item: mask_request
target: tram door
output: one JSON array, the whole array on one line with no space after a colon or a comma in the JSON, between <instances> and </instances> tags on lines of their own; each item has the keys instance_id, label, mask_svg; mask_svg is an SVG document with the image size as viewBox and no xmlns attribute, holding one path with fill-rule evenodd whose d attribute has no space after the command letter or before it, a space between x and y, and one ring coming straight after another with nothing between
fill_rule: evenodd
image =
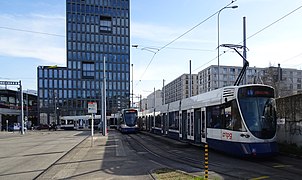
<instances>
[{"instance_id":1,"label":"tram door","mask_svg":"<svg viewBox=\"0 0 302 180\"><path fill-rule=\"evenodd\" d=\"M183 130L182 125L183 127L182 118L182 113L183 112L179 111L179 138L182 139L183 139Z\"/></svg>"},{"instance_id":2,"label":"tram door","mask_svg":"<svg viewBox=\"0 0 302 180\"><path fill-rule=\"evenodd\" d=\"M162 133L166 135L168 134L169 126L169 117L168 113L163 113L162 118L162 125L163 129L162 127Z\"/></svg>"},{"instance_id":3,"label":"tram door","mask_svg":"<svg viewBox=\"0 0 302 180\"><path fill-rule=\"evenodd\" d=\"M202 108L201 109L201 141L202 143L206 143L206 137L207 133L206 129L207 131L206 124L206 108L204 107Z\"/></svg>"},{"instance_id":4,"label":"tram door","mask_svg":"<svg viewBox=\"0 0 302 180\"><path fill-rule=\"evenodd\" d=\"M190 109L192 110L188 110L187 113L187 139L194 140L194 109Z\"/></svg>"}]
</instances>

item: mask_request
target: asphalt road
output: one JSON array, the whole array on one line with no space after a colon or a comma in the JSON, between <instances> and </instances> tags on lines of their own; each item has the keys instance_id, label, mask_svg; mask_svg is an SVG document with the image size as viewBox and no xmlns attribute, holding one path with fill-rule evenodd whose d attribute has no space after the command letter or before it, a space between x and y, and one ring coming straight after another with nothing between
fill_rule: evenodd
<instances>
[{"instance_id":1,"label":"asphalt road","mask_svg":"<svg viewBox=\"0 0 302 180\"><path fill-rule=\"evenodd\" d=\"M96 132L92 144L89 131L37 131L35 132L29 132L24 135L17 133L0 132L0 180L4 179L15 180L20 179L24 180L31 179L108 179L114 179L118 180L123 179L139 180L152 179L151 170L163 167L156 163L144 158L138 154L130 147L128 143L123 141L123 135L116 131L110 131L107 137Z\"/></svg>"},{"instance_id":2,"label":"asphalt road","mask_svg":"<svg viewBox=\"0 0 302 180\"><path fill-rule=\"evenodd\" d=\"M87 132L65 131L30 131L23 135L17 132L0 132L0 179L33 179L46 169L52 164L87 137Z\"/></svg>"},{"instance_id":3,"label":"asphalt road","mask_svg":"<svg viewBox=\"0 0 302 180\"><path fill-rule=\"evenodd\" d=\"M177 141L145 133L126 135L112 129L107 136L103 136L99 133L96 133L92 143L89 131L39 131L29 132L24 135L17 133L0 132L0 179L8 180L46 179L96 179L137 180L154 179L151 175L154 170L168 167L200 176L203 176L203 148L184 145ZM209 163L210 175L216 179L301 179L302 173L302 168L301 159L297 158L293 158L281 155L273 158L267 159L246 160L233 157L223 154L210 151Z\"/></svg>"}]
</instances>

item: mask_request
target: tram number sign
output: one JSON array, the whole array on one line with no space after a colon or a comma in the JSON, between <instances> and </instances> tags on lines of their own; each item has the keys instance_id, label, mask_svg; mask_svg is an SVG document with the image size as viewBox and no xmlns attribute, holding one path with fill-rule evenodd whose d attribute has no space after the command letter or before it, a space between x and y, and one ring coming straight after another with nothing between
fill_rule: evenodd
<instances>
[{"instance_id":1,"label":"tram number sign","mask_svg":"<svg viewBox=\"0 0 302 180\"><path fill-rule=\"evenodd\" d=\"M97 112L97 102L88 102L88 113L91 114L96 114Z\"/></svg>"},{"instance_id":2,"label":"tram number sign","mask_svg":"<svg viewBox=\"0 0 302 180\"><path fill-rule=\"evenodd\" d=\"M231 140L232 138L232 133L230 132L223 132L222 135L223 138Z\"/></svg>"},{"instance_id":3,"label":"tram number sign","mask_svg":"<svg viewBox=\"0 0 302 180\"><path fill-rule=\"evenodd\" d=\"M19 85L19 82L13 81L0 81L0 85Z\"/></svg>"}]
</instances>

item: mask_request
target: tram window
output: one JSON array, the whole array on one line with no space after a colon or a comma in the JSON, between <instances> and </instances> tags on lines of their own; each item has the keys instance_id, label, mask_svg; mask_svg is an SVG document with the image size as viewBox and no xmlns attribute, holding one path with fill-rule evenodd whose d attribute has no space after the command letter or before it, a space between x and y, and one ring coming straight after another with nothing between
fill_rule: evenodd
<instances>
[{"instance_id":1,"label":"tram window","mask_svg":"<svg viewBox=\"0 0 302 180\"><path fill-rule=\"evenodd\" d=\"M179 125L179 112L169 112L169 129L173 129L178 130L179 127L178 123Z\"/></svg>"},{"instance_id":2,"label":"tram window","mask_svg":"<svg viewBox=\"0 0 302 180\"><path fill-rule=\"evenodd\" d=\"M219 106L211 106L213 107L208 107L207 110L207 127L212 128L220 128L221 124L221 115L220 117L221 113L220 114L221 110Z\"/></svg>"},{"instance_id":3,"label":"tram window","mask_svg":"<svg viewBox=\"0 0 302 180\"><path fill-rule=\"evenodd\" d=\"M241 116L240 116L237 104L235 100L228 102L225 104L209 107L207 109L207 127L212 128L216 128L227 129L237 131L245 131L244 126L243 127Z\"/></svg>"},{"instance_id":4,"label":"tram window","mask_svg":"<svg viewBox=\"0 0 302 180\"><path fill-rule=\"evenodd\" d=\"M155 127L161 128L161 116L159 115L158 114L155 118Z\"/></svg>"},{"instance_id":5,"label":"tram window","mask_svg":"<svg viewBox=\"0 0 302 180\"><path fill-rule=\"evenodd\" d=\"M235 100L232 101L226 104L225 105L224 112L225 110L224 116L225 126L223 128L231 130L240 131L244 130L243 129L242 122L239 112L237 104Z\"/></svg>"}]
</instances>

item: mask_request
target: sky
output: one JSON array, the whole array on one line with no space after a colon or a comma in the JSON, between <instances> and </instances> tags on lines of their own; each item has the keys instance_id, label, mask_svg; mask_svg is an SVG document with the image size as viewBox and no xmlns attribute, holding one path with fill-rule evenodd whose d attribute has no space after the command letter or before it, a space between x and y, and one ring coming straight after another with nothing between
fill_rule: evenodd
<instances>
[{"instance_id":1,"label":"sky","mask_svg":"<svg viewBox=\"0 0 302 180\"><path fill-rule=\"evenodd\" d=\"M283 1L279 0L238 0L232 3L228 0L213 0L209 1L193 0L130 0L130 7L131 45L138 45L137 48L131 48L130 61L133 66L131 70L131 80L133 74L133 89L135 96L141 95L145 97L155 89L161 89L163 85L163 78L167 84L183 74L189 72L189 61L192 61L192 73L197 73L211 65L217 65L218 27L218 11L227 5L239 7L235 9L228 8L222 10L219 16L219 44L243 44L243 17L246 17L247 59L252 67L260 67L277 66L279 62L283 68L292 68L302 70L302 49L300 45L302 41L302 0ZM0 81L22 81L23 89L37 89L37 67L51 65L66 66L65 15L65 0L32 0L28 1L20 0L0 0ZM227 65L242 66L242 60L238 54L226 48L220 47L220 65Z\"/></svg>"}]
</instances>

